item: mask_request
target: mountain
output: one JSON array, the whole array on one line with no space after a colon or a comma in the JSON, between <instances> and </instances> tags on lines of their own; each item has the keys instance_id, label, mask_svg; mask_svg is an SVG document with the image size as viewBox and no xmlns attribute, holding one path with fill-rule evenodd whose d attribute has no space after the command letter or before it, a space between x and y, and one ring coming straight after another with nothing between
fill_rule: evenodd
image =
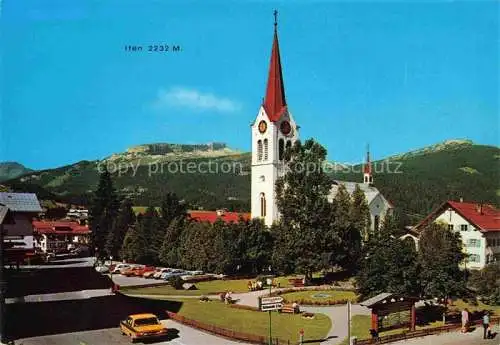
<instances>
[{"instance_id":1,"label":"mountain","mask_svg":"<svg viewBox=\"0 0 500 345\"><path fill-rule=\"evenodd\" d=\"M16 162L0 162L0 182L2 182L7 180L12 179L30 172L34 170L27 168L21 164Z\"/></svg>"},{"instance_id":2,"label":"mountain","mask_svg":"<svg viewBox=\"0 0 500 345\"><path fill-rule=\"evenodd\" d=\"M121 195L131 197L136 205L158 205L165 192L173 191L195 208L213 209L224 208L247 212L250 208L250 170L251 154L233 150L221 143L201 145L180 145L160 143L135 146L123 153L115 154L103 160L85 161L57 168L34 172L3 183L15 190L27 191L31 190L58 201L80 204L88 204L90 193L96 188L99 170L107 166L112 173L116 187ZM498 180L500 149L492 146L478 145L466 140L451 140L373 162L374 183L395 206L397 212L407 224L415 223L444 201L448 199L460 199L499 204L500 190ZM361 165L351 166L337 165L332 177L336 179L362 182Z\"/></svg>"}]
</instances>

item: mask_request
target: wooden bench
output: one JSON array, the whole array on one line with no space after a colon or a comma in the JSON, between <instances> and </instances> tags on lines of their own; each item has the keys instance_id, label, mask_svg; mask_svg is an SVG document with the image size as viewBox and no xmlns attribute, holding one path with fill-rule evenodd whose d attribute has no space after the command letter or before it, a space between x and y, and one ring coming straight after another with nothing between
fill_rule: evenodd
<instances>
[{"instance_id":1,"label":"wooden bench","mask_svg":"<svg viewBox=\"0 0 500 345\"><path fill-rule=\"evenodd\" d=\"M284 304L280 311L282 313L289 313L293 314L298 313L300 312L298 307L296 307L294 308L293 304Z\"/></svg>"}]
</instances>

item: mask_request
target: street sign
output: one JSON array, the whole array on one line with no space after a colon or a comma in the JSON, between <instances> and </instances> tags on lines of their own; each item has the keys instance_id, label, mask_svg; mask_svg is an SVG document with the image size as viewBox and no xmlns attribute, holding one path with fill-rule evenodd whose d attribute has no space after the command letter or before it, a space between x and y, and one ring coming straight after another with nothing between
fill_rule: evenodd
<instances>
[{"instance_id":1,"label":"street sign","mask_svg":"<svg viewBox=\"0 0 500 345\"><path fill-rule=\"evenodd\" d=\"M261 299L261 303L262 305L269 304L282 303L283 301L283 297L279 297L280 296L276 297L262 297Z\"/></svg>"},{"instance_id":2,"label":"street sign","mask_svg":"<svg viewBox=\"0 0 500 345\"><path fill-rule=\"evenodd\" d=\"M263 311L270 311L282 309L283 305L283 298L281 297L262 297L260 300L260 310Z\"/></svg>"},{"instance_id":3,"label":"street sign","mask_svg":"<svg viewBox=\"0 0 500 345\"><path fill-rule=\"evenodd\" d=\"M261 311L271 311L278 310L282 309L283 305L282 303L274 303L276 304L271 304L261 305Z\"/></svg>"}]
</instances>

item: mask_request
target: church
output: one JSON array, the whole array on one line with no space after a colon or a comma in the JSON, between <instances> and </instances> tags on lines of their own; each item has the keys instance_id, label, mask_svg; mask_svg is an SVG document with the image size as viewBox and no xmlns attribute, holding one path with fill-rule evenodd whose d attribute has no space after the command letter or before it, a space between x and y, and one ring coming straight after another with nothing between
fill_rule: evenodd
<instances>
[{"instance_id":1,"label":"church","mask_svg":"<svg viewBox=\"0 0 500 345\"><path fill-rule=\"evenodd\" d=\"M279 217L275 193L275 183L285 172L284 151L299 139L299 127L296 123L288 107L286 100L279 47L276 16L277 12L275 10L274 34L265 96L256 118L251 126L252 150L251 177L251 218L262 218L267 226L271 226ZM345 186L348 192L352 194L357 184L365 194L371 215L371 231L378 229L383 218L392 210L392 206L373 185L373 179L371 166L368 153L367 162L364 167L363 183L340 181L333 181L331 190L328 197L331 201L335 196L341 184Z\"/></svg>"}]
</instances>

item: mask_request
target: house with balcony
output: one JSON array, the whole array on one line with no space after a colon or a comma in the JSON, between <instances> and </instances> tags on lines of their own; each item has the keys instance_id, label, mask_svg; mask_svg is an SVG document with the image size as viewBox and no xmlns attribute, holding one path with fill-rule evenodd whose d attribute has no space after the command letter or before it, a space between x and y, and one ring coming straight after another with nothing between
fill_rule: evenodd
<instances>
[{"instance_id":1,"label":"house with balcony","mask_svg":"<svg viewBox=\"0 0 500 345\"><path fill-rule=\"evenodd\" d=\"M66 221L33 221L34 246L37 251L45 253L64 253L69 251L82 245L87 245L90 240L90 236L91 232L88 226L81 226L78 222Z\"/></svg>"},{"instance_id":2,"label":"house with balcony","mask_svg":"<svg viewBox=\"0 0 500 345\"><path fill-rule=\"evenodd\" d=\"M483 269L487 264L500 263L500 210L491 205L472 202L466 202L462 201L448 201L444 203L417 225L413 228L417 233L421 232L429 223L434 222L444 224L451 230L460 233L463 244L463 249L468 256L466 260L463 264L463 267L469 269Z\"/></svg>"}]
</instances>

